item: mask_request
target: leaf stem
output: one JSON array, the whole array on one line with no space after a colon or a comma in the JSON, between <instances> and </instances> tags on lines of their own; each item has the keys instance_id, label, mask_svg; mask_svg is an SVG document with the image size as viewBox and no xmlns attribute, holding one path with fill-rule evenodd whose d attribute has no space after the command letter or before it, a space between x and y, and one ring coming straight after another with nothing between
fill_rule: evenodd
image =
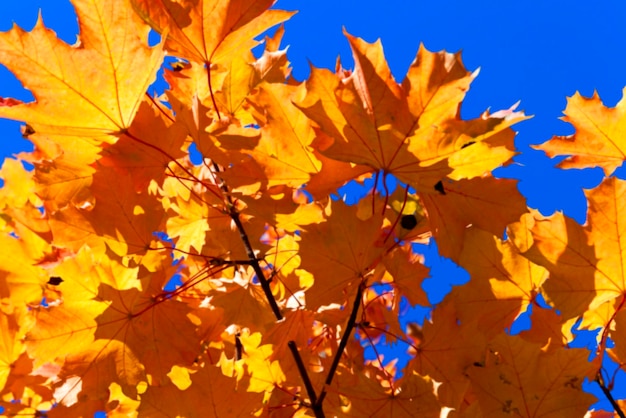
<instances>
[{"instance_id":1,"label":"leaf stem","mask_svg":"<svg viewBox=\"0 0 626 418\"><path fill-rule=\"evenodd\" d=\"M407 184L405 187L404 199L398 215L392 226L390 228L383 242L386 242L393 232L402 216L407 202L408 196L409 185Z\"/></svg>"},{"instance_id":2,"label":"leaf stem","mask_svg":"<svg viewBox=\"0 0 626 418\"><path fill-rule=\"evenodd\" d=\"M134 141L154 150L169 159L169 161L175 164L188 175L190 176L190 180L194 181L201 185L205 187L205 189L213 194L217 197L219 196L210 186L201 180L196 176L192 173L177 160L167 153L167 152L151 143L145 141L138 137L133 134L127 129L127 130L120 132L120 134L124 134ZM167 169L171 171L168 165Z\"/></svg>"},{"instance_id":3,"label":"leaf stem","mask_svg":"<svg viewBox=\"0 0 626 418\"><path fill-rule=\"evenodd\" d=\"M213 91L212 87L211 78L211 65L210 61L205 63L207 69L208 87L212 102L218 118L218 120L221 120L221 115L218 108Z\"/></svg>"},{"instance_id":4,"label":"leaf stem","mask_svg":"<svg viewBox=\"0 0 626 418\"><path fill-rule=\"evenodd\" d=\"M348 341L356 323L357 315L362 298L362 296L365 286L365 280L363 279L360 283L353 304L352 310L345 330L332 363L325 381L325 385L317 401L320 408L327 394L327 387L329 387L332 382L335 373L339 364L342 355L347 345Z\"/></svg>"},{"instance_id":5,"label":"leaf stem","mask_svg":"<svg viewBox=\"0 0 626 418\"><path fill-rule=\"evenodd\" d=\"M610 390L605 386L604 381L602 377L600 372L598 372L595 379L602 391L613 407L617 415L621 418L626 418L626 416L612 395Z\"/></svg>"},{"instance_id":6,"label":"leaf stem","mask_svg":"<svg viewBox=\"0 0 626 418\"><path fill-rule=\"evenodd\" d=\"M384 216L388 202L389 198L389 192L388 187L386 183L388 173L385 171L383 171L382 180L383 188L385 196L384 197L384 203L383 203L381 215L383 215Z\"/></svg>"},{"instance_id":7,"label":"leaf stem","mask_svg":"<svg viewBox=\"0 0 626 418\"><path fill-rule=\"evenodd\" d=\"M621 311L624 306L626 302L626 295L622 295L619 303L617 307L615 308L614 312L605 326L603 330L600 342L598 345L597 352L601 359L602 360L606 351L606 346L608 338L609 331L612 323L615 319L616 315Z\"/></svg>"},{"instance_id":8,"label":"leaf stem","mask_svg":"<svg viewBox=\"0 0 626 418\"><path fill-rule=\"evenodd\" d=\"M372 215L375 215L376 197L377 185L379 177L380 171L376 171L374 179L374 182L372 192Z\"/></svg>"}]
</instances>

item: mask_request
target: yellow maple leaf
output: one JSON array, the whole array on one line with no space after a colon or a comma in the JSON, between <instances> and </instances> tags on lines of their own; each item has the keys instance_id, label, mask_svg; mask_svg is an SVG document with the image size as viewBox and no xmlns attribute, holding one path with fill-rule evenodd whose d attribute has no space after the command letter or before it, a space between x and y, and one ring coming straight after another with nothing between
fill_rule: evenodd
<instances>
[{"instance_id":1,"label":"yellow maple leaf","mask_svg":"<svg viewBox=\"0 0 626 418\"><path fill-rule=\"evenodd\" d=\"M564 121L571 123L576 130L575 134L570 136L556 136L543 144L533 147L544 151L551 157L565 155L569 156L557 165L562 168L574 168L601 167L607 176L612 174L626 159L626 142L623 135L626 130L626 100L624 96L614 108L608 108L603 105L597 93L596 91L592 97L587 98L578 93L568 98ZM625 88L622 95L626 95Z\"/></svg>"},{"instance_id":2,"label":"yellow maple leaf","mask_svg":"<svg viewBox=\"0 0 626 418\"><path fill-rule=\"evenodd\" d=\"M74 2L79 21L80 33L78 44L70 46L59 40L54 32L45 28L40 17L33 31L27 33L17 27L0 35L0 61L16 74L33 93L37 102L0 107L0 116L25 121L38 133L66 136L71 134L97 138L113 143L116 138L106 136L116 134L129 127L148 86L154 79L163 57L162 47L148 48L147 43L148 28L132 11L125 0L97 2L83 0Z\"/></svg>"}]
</instances>

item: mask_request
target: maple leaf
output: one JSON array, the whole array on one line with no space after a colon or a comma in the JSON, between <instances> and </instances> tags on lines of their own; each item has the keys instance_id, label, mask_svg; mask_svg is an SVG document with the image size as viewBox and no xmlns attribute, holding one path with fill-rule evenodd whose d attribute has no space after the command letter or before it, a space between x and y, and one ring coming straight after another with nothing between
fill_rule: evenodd
<instances>
[{"instance_id":1,"label":"maple leaf","mask_svg":"<svg viewBox=\"0 0 626 418\"><path fill-rule=\"evenodd\" d=\"M438 417L440 413L440 406L434 394L431 380L414 373L399 380L394 388L385 388L375 380L361 375L357 382L353 384L346 384L341 390L341 395L350 401L345 405L335 406L336 409L342 412L347 416L365 416L412 417L416 416L425 417Z\"/></svg>"},{"instance_id":2,"label":"maple leaf","mask_svg":"<svg viewBox=\"0 0 626 418\"><path fill-rule=\"evenodd\" d=\"M190 366L195 359L199 351L200 340L196 335L196 327L191 320L190 316L191 308L182 302L172 300L167 303L159 303L159 299L156 300L152 293L142 294L134 288L123 292L113 292L110 297L116 297L111 302L109 308L97 317L98 329L95 334L95 338L106 341L113 340L120 340L124 344L120 349L122 355L134 355L140 358L146 373L152 377L154 383L158 384L166 380L167 374L173 365L179 365ZM109 291L105 289L100 291Z\"/></svg>"},{"instance_id":3,"label":"maple leaf","mask_svg":"<svg viewBox=\"0 0 626 418\"><path fill-rule=\"evenodd\" d=\"M83 236L74 239L85 239L92 235L97 239L104 239L111 249L119 255L130 253L145 253L150 247L155 231L163 230L162 223L164 210L156 197L146 192L136 193L132 184L117 185L114 180L119 177L114 168L107 169L103 168L95 174L91 189L94 199L94 205L79 209L74 209L65 220L60 212L52 215L65 225L59 225L55 228L64 228L79 224L75 231ZM58 233L54 233L55 238L67 232L67 230L60 231L57 229ZM81 219L90 226L86 228L80 224Z\"/></svg>"},{"instance_id":4,"label":"maple leaf","mask_svg":"<svg viewBox=\"0 0 626 418\"><path fill-rule=\"evenodd\" d=\"M160 417L183 416L192 418L197 417L213 416L217 417L226 416L249 416L259 408L263 398L263 394L246 391L249 377L240 380L223 374L219 367L209 364L204 364L203 367L192 368L187 372L191 385L184 389L177 387L174 382L163 386L151 386L142 396L142 401L137 412L147 416Z\"/></svg>"},{"instance_id":5,"label":"maple leaf","mask_svg":"<svg viewBox=\"0 0 626 418\"><path fill-rule=\"evenodd\" d=\"M372 271L385 251L385 247L377 243L381 235L382 218L375 215L366 220L359 219L356 215L356 209L337 202L332 207L333 215L326 222L308 227L302 237L300 244L301 268L313 274L314 280L313 286L306 290L306 304L309 309L316 309L321 306L336 303L340 304L350 299L350 295L356 291L355 285Z\"/></svg>"},{"instance_id":6,"label":"maple leaf","mask_svg":"<svg viewBox=\"0 0 626 418\"><path fill-rule=\"evenodd\" d=\"M91 165L97 160L102 148L93 141L81 137L71 136L64 137L56 136L52 141L48 136L35 133L28 137L34 144L36 148L35 154L30 158L30 162L35 166L34 175L36 182L36 193L43 201L44 205L51 214L68 206L79 208L87 206L92 204L92 196L89 190L95 170Z\"/></svg>"},{"instance_id":7,"label":"maple leaf","mask_svg":"<svg viewBox=\"0 0 626 418\"><path fill-rule=\"evenodd\" d=\"M496 236L501 236L507 225L518 220L523 213L527 211L525 200L516 187L516 181L508 179L499 179L489 176L454 181L444 181L440 183L439 191L434 193L420 193L420 197L426 210L433 234L437 241L441 254L457 261L463 246L463 239L469 226L476 227L490 232Z\"/></svg>"},{"instance_id":8,"label":"maple leaf","mask_svg":"<svg viewBox=\"0 0 626 418\"><path fill-rule=\"evenodd\" d=\"M147 189L151 182L161 185L166 175L171 174L170 165L175 166L174 160L182 159L186 154L182 150L185 138L185 131L181 125L173 123L170 115L166 114L151 100L144 100L140 105L135 118L128 130L114 145L104 145L96 164L113 168L119 176L128 176L135 188L136 193Z\"/></svg>"},{"instance_id":9,"label":"maple leaf","mask_svg":"<svg viewBox=\"0 0 626 418\"><path fill-rule=\"evenodd\" d=\"M617 168L621 166L626 158L626 145L623 139L623 132L626 128L626 119L624 115L626 108L626 102L624 98L613 108L608 108L603 105L597 93L595 91L593 97L585 98L578 93L568 98L564 121L572 124L576 130L575 134L570 136L556 136L541 145L534 146L533 148L543 150L550 157L565 155L569 156L559 163L557 167L566 168L578 168L601 167L607 176L612 174Z\"/></svg>"},{"instance_id":10,"label":"maple leaf","mask_svg":"<svg viewBox=\"0 0 626 418\"><path fill-rule=\"evenodd\" d=\"M119 382L126 394L136 397L136 386L149 375L154 383L163 381L173 364L191 365L199 350L199 340L195 333L196 326L191 323L189 316L190 308L181 302L172 300L165 304L159 298L162 294L161 288L167 280L163 278L173 267L151 274L137 268L127 268L101 255L82 248L76 258L67 260L56 268L56 272L64 277L64 282L59 286L64 298L58 306L39 309L36 326L27 334L29 352L40 362L61 362L63 379L79 376L83 392L98 399L103 397L111 381ZM171 343L176 347L172 352L168 347ZM82 318L81 313L89 313L89 317ZM177 326L171 326L173 320Z\"/></svg>"},{"instance_id":11,"label":"maple leaf","mask_svg":"<svg viewBox=\"0 0 626 418\"><path fill-rule=\"evenodd\" d=\"M430 321L425 322L415 345L410 348L414 357L407 366L407 371L414 371L423 376L429 376L434 380L442 383L438 391L438 399L441 405L453 408L458 408L469 385L466 373L466 368L475 363L479 363L483 360L485 344L485 339L482 333L476 329L475 323L461 323L457 318L456 309L453 303L445 302L435 308Z\"/></svg>"},{"instance_id":12,"label":"maple leaf","mask_svg":"<svg viewBox=\"0 0 626 418\"><path fill-rule=\"evenodd\" d=\"M543 286L543 292L551 304L559 310L564 318L571 318L584 314L587 319L583 321L583 326L593 328L608 325L591 319L591 313L605 303L612 303L624 293L623 255L624 241L621 224L624 218L624 201L622 197L626 191L626 182L613 178L609 178L596 188L586 192L589 203L587 226L583 227L558 212L548 219L537 215L533 226L529 225L533 243L529 250L524 253L530 260L547 268L550 273L550 277Z\"/></svg>"},{"instance_id":13,"label":"maple leaf","mask_svg":"<svg viewBox=\"0 0 626 418\"><path fill-rule=\"evenodd\" d=\"M261 137L258 145L250 154L256 163L261 166L268 180L267 188L277 184L298 187L307 182L310 177L310 173L317 173L320 169L321 165L310 148L314 135L311 123L291 102L290 98L294 93L296 89L284 84L269 84L265 83L257 86L255 95L249 98L249 102L255 109L256 118L261 126ZM274 141L278 137L282 137L282 142Z\"/></svg>"},{"instance_id":14,"label":"maple leaf","mask_svg":"<svg viewBox=\"0 0 626 418\"><path fill-rule=\"evenodd\" d=\"M8 299L17 304L39 304L43 295L44 286L47 281L48 273L40 266L36 265L39 260L43 258L50 247L43 239L25 227L18 236L12 230L14 237L7 232L0 234L0 244L4 250L0 254L0 297Z\"/></svg>"},{"instance_id":15,"label":"maple leaf","mask_svg":"<svg viewBox=\"0 0 626 418\"><path fill-rule=\"evenodd\" d=\"M458 310L459 318L463 323L478 321L477 328L488 336L495 336L511 325L518 315L526 310L529 304L533 303L541 285L547 277L547 272L544 268L534 264L519 254L510 241L503 241L486 232L472 227L466 234L462 252L459 258L459 264L467 270L471 277L470 282L463 286L453 289L451 296L454 300Z\"/></svg>"},{"instance_id":16,"label":"maple leaf","mask_svg":"<svg viewBox=\"0 0 626 418\"><path fill-rule=\"evenodd\" d=\"M5 208L5 210L11 208L24 208L29 203L35 206L40 206L40 201L34 193L36 188L36 184L33 178L32 172L26 171L20 161L15 159L5 159L0 170L0 176L3 180L4 184L0 191L0 201Z\"/></svg>"},{"instance_id":17,"label":"maple leaf","mask_svg":"<svg viewBox=\"0 0 626 418\"><path fill-rule=\"evenodd\" d=\"M10 315L4 312L0 312L0 327L3 331L0 337L1 342L0 345L1 349L0 354L0 388L4 388L7 381L23 351L23 342L21 341L20 328L17 315Z\"/></svg>"},{"instance_id":18,"label":"maple leaf","mask_svg":"<svg viewBox=\"0 0 626 418\"><path fill-rule=\"evenodd\" d=\"M411 252L408 246L404 246L396 249L383 259L383 263L385 268L391 277L389 281L382 279L383 283L387 282L392 284L397 291L397 304L401 296L405 296L411 305L428 305L428 301L426 293L421 288L421 280L425 279L428 275L429 269L423 265L423 261L421 257Z\"/></svg>"},{"instance_id":19,"label":"maple leaf","mask_svg":"<svg viewBox=\"0 0 626 418\"><path fill-rule=\"evenodd\" d=\"M484 365L470 367L467 372L478 397L482 412L491 416L501 416L508 414L530 417L557 417L565 414L579 416L584 413L595 400L593 396L582 391L581 385L593 367L586 360L586 350L565 348L549 353L542 352L539 346L525 341L519 337L502 335L489 344L490 354Z\"/></svg>"},{"instance_id":20,"label":"maple leaf","mask_svg":"<svg viewBox=\"0 0 626 418\"><path fill-rule=\"evenodd\" d=\"M132 352L124 347L124 343L115 340L97 339L89 344L88 349L75 353L70 354L65 357L63 367L58 377L63 381L67 387L57 391L56 396L60 403L69 407L79 408L81 403L87 412L94 406L88 404L94 401L103 401L109 398L108 388L112 382L116 383L126 395L133 399L137 399L137 385L146 381L145 371L138 359Z\"/></svg>"},{"instance_id":21,"label":"maple leaf","mask_svg":"<svg viewBox=\"0 0 626 418\"><path fill-rule=\"evenodd\" d=\"M615 314L613 318L614 322L614 328L610 332L610 336L615 344L615 346L607 351L610 356L620 367L624 367L626 364L626 346L624 343L624 338L626 338L625 322L626 310L621 310Z\"/></svg>"},{"instance_id":22,"label":"maple leaf","mask_svg":"<svg viewBox=\"0 0 626 418\"><path fill-rule=\"evenodd\" d=\"M183 0L154 2L145 0L132 0L133 7L157 32L167 34L166 48L184 58L205 63L218 64L249 51L256 43L253 38L267 29L288 19L294 13L276 10L267 10L274 0L253 1L249 0L218 0L190 2Z\"/></svg>"},{"instance_id":23,"label":"maple leaf","mask_svg":"<svg viewBox=\"0 0 626 418\"><path fill-rule=\"evenodd\" d=\"M19 77L36 98L35 103L0 106L0 116L25 121L38 133L66 136L71 134L96 138L113 143L116 138L106 138L106 135L114 135L129 127L147 88L154 79L163 57L162 47L148 48L147 43L148 27L130 10L126 1L114 1L102 3L82 0L73 2L78 17L80 33L76 46L70 46L59 40L54 32L44 27L41 17L32 31L27 33L17 27L0 35L0 61ZM83 69L92 67L92 72Z\"/></svg>"},{"instance_id":24,"label":"maple leaf","mask_svg":"<svg viewBox=\"0 0 626 418\"><path fill-rule=\"evenodd\" d=\"M313 326L313 322L315 317L314 312L309 310L299 309L300 310L290 311L285 315L285 320L275 326L263 336L263 343L272 344L275 348L270 358L273 360L284 360L288 358L288 341L295 341L299 346L303 346L307 344L310 337L310 330Z\"/></svg>"},{"instance_id":25,"label":"maple leaf","mask_svg":"<svg viewBox=\"0 0 626 418\"><path fill-rule=\"evenodd\" d=\"M228 325L234 324L247 327L254 331L258 329L264 329L267 324L272 322L274 319L269 308L262 291L258 285L248 284L245 287L238 283L233 283L225 286L224 292L214 292L212 299L212 305L223 308L225 313L224 323Z\"/></svg>"},{"instance_id":26,"label":"maple leaf","mask_svg":"<svg viewBox=\"0 0 626 418\"><path fill-rule=\"evenodd\" d=\"M282 23L272 38L266 36L264 40L265 49L259 59L255 59L253 54L249 52L243 56L231 56L230 62L225 64L222 85L216 86L214 98L218 108L224 113L239 120L243 126L254 123L254 120L247 110L247 98L254 92L254 88L263 82L281 84L285 83L290 72L289 63L286 56L286 50L279 50L280 43L284 33L284 27Z\"/></svg>"},{"instance_id":27,"label":"maple leaf","mask_svg":"<svg viewBox=\"0 0 626 418\"><path fill-rule=\"evenodd\" d=\"M395 82L384 58L380 42L370 44L346 34L351 46L355 62L354 72L346 78L326 70L312 69L310 79L303 85L295 103L306 115L317 123L325 134L332 138L332 143L325 142L320 152L330 158L364 165L390 174L420 190L429 190L446 175L456 180L480 176L509 161L513 154L513 134L509 126L525 118L512 110L491 114L485 113L479 120L461 121L458 116L458 106L473 77L464 70L458 56L444 53L434 54L421 48L402 85Z\"/></svg>"},{"instance_id":28,"label":"maple leaf","mask_svg":"<svg viewBox=\"0 0 626 418\"><path fill-rule=\"evenodd\" d=\"M572 328L571 323L566 323L560 315L554 309L545 309L534 305L530 318L532 326L530 329L522 331L519 335L526 340L534 343L541 344L543 350L547 352L555 348L563 347L570 341L574 339L571 330Z\"/></svg>"}]
</instances>

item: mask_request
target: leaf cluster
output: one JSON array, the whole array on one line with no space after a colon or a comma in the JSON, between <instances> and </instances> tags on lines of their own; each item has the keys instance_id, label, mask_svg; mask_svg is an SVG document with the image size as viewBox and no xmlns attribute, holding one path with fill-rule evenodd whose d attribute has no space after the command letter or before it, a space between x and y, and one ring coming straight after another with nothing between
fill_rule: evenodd
<instances>
[{"instance_id":1,"label":"leaf cluster","mask_svg":"<svg viewBox=\"0 0 626 418\"><path fill-rule=\"evenodd\" d=\"M516 153L512 126L527 117L513 108L462 120L460 106L474 76L464 68L459 54L419 50L403 81L394 81L379 42L371 44L346 33L354 56L355 68L313 69L303 82L292 79L285 49L280 49L283 27L264 39L264 51L256 58L251 51L258 36L288 19L293 13L271 9L272 0L113 0L102 2L74 0L80 31L78 43L68 46L40 21L29 33L17 27L0 35L0 59L36 97L32 104L0 97L0 116L25 122L24 134L35 150L4 161L0 174L5 184L0 190L0 403L6 416L80 417L104 410L110 417L348 416L415 417L582 416L596 399L580 389L584 379L597 380L621 413L601 373L603 355L623 365L626 360L624 247L625 182L609 176L624 161L624 102L609 110L596 98L570 97L565 118L577 128L573 137L556 137L540 147L550 155L568 155L563 168L602 166L608 179L588 193L588 222L583 227L559 213L547 218L528 208L514 180L493 177L492 171L511 162ZM453 290L422 325L401 321L407 305L431 306L422 284L430 275L416 244L436 241L440 252L470 272L470 282ZM599 330L595 361L588 361L589 350L570 347L577 329ZM334 198L339 187L357 182L375 185L354 206ZM400 368L376 350L385 342L405 346L409 361ZM512 336L507 330L524 312L531 312L532 328ZM146 92L162 67L169 89L157 97ZM159 33L162 41L150 48L147 40L150 29ZM365 356L365 345L374 349L375 359Z\"/></svg>"}]
</instances>

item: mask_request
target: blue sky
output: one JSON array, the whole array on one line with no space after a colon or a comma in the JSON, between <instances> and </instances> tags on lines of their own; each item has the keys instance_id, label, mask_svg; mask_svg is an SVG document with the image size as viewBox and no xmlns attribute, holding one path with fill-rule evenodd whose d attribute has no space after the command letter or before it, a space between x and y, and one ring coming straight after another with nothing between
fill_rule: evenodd
<instances>
[{"instance_id":1,"label":"blue sky","mask_svg":"<svg viewBox=\"0 0 626 418\"><path fill-rule=\"evenodd\" d=\"M389 64L397 80L401 81L421 42L430 50L462 51L463 62L470 71L480 67L480 74L471 87L462 108L463 118L476 117L486 109L500 110L520 101L519 107L535 117L516 126L519 133L516 142L520 153L512 166L497 170L497 175L520 179L519 187L531 206L547 214L559 209L582 223L585 218L586 204L582 189L596 186L601 180L601 170L571 170L564 172L553 168L554 162L545 157L542 152L532 150L528 145L541 143L553 136L573 133L571 126L558 120L565 107L567 97L578 91L587 97L597 90L605 104L612 106L621 98L621 92L626 83L626 3L622 0L572 1L556 0L531 0L523 2L388 0L384 2L373 0L278 0L277 8L301 11L286 23L285 45L289 45L288 55L294 68L293 75L301 81L308 75L309 61L316 66L333 68L338 54L348 69L352 64L348 44L342 34L343 26L350 33L370 41L381 38ZM76 40L77 26L69 0L0 1L0 30L8 30L14 22L27 30L34 26L40 8L45 24L54 29L67 42L72 43ZM0 155L6 156L30 148L19 132L19 123L0 120ZM32 98L6 69L0 66L0 97ZM438 259L431 247L430 263L443 277L452 267Z\"/></svg>"}]
</instances>

